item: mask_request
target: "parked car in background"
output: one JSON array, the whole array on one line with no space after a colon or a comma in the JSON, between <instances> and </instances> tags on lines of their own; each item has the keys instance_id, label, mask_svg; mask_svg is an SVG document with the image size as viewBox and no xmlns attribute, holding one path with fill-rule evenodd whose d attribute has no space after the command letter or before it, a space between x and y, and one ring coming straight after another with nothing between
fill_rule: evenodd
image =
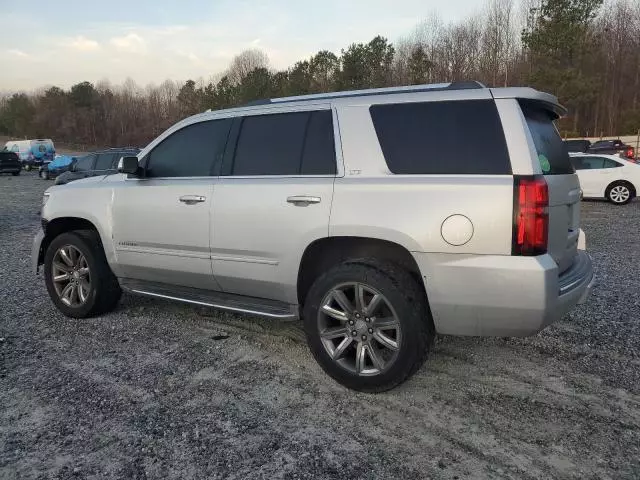
<instances>
[{"instance_id":1,"label":"parked car in background","mask_svg":"<svg viewBox=\"0 0 640 480\"><path fill-rule=\"evenodd\" d=\"M625 144L619 139L615 140L602 140L592 143L589 148L584 152L592 154L614 155L618 155L630 160L635 160L635 150L632 146Z\"/></svg>"},{"instance_id":2,"label":"parked car in background","mask_svg":"<svg viewBox=\"0 0 640 480\"><path fill-rule=\"evenodd\" d=\"M63 155L56 155L55 159L51 162L47 162L42 165L39 169L39 173L40 177L46 180L53 179L70 169L72 164L77 158L73 156Z\"/></svg>"},{"instance_id":3,"label":"parked car in background","mask_svg":"<svg viewBox=\"0 0 640 480\"><path fill-rule=\"evenodd\" d=\"M15 152L5 151L0 151L0 173L10 173L15 176L19 175L22 168L22 165L18 156Z\"/></svg>"},{"instance_id":4,"label":"parked car in background","mask_svg":"<svg viewBox=\"0 0 640 480\"><path fill-rule=\"evenodd\" d=\"M120 148L115 148L94 152L81 157L77 157L71 164L67 171L57 176L55 183L57 185L65 184L75 180L94 176L105 175L116 173L118 161L124 156L136 156L141 149L134 147L124 147Z\"/></svg>"},{"instance_id":5,"label":"parked car in background","mask_svg":"<svg viewBox=\"0 0 640 480\"><path fill-rule=\"evenodd\" d=\"M636 196L640 186L640 166L634 162L628 161L616 155L580 154L570 154L570 158L578 175L584 198L604 198L617 205L623 205L628 203Z\"/></svg>"},{"instance_id":6,"label":"parked car in background","mask_svg":"<svg viewBox=\"0 0 640 480\"><path fill-rule=\"evenodd\" d=\"M115 309L123 289L137 294L280 319L302 318L310 350L327 374L349 388L370 392L389 390L419 370L432 347L436 334L525 337L541 330L587 299L593 284L593 269L580 226L579 181L553 121L566 112L554 96L528 88L487 88L475 82L330 93L268 100L255 105L195 115L172 126L136 156L124 156L117 174L49 188L43 196L41 230L33 241L32 262L35 272L43 264L46 287L54 305L67 316L83 319ZM454 148L442 139L466 138Z\"/></svg>"},{"instance_id":7,"label":"parked car in background","mask_svg":"<svg viewBox=\"0 0 640 480\"><path fill-rule=\"evenodd\" d=\"M15 152L19 157L25 170L30 171L32 168L39 167L48 161L52 161L55 156L55 148L51 139L34 139L32 140L13 140L6 143L5 150Z\"/></svg>"},{"instance_id":8,"label":"parked car in background","mask_svg":"<svg viewBox=\"0 0 640 480\"><path fill-rule=\"evenodd\" d=\"M569 140L564 140L563 142L567 148L568 152L586 152L591 145L591 141L584 139L571 139Z\"/></svg>"}]
</instances>

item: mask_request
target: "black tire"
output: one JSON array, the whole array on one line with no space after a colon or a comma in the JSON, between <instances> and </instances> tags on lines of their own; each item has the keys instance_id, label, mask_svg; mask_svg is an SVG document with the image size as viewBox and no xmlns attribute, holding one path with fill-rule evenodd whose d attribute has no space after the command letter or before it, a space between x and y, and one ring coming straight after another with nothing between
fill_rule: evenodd
<instances>
[{"instance_id":1,"label":"black tire","mask_svg":"<svg viewBox=\"0 0 640 480\"><path fill-rule=\"evenodd\" d=\"M20 175L20 171L19 170L15 172L12 172L13 177L14 176L16 176Z\"/></svg>"},{"instance_id":2,"label":"black tire","mask_svg":"<svg viewBox=\"0 0 640 480\"><path fill-rule=\"evenodd\" d=\"M49 294L53 302L60 311L68 317L77 318L87 318L111 311L116 307L122 293L117 279L113 274L108 264L97 232L90 230L79 230L61 234L52 240L47 249L44 260L44 267L45 283ZM71 245L85 256L90 273L90 289L85 302L78 307L69 306L62 302L55 289L52 274L52 264L56 252L65 245Z\"/></svg>"},{"instance_id":3,"label":"black tire","mask_svg":"<svg viewBox=\"0 0 640 480\"><path fill-rule=\"evenodd\" d=\"M374 259L355 259L335 266L315 280L307 295L303 310L303 318L305 331L311 352L324 371L336 381L348 388L359 391L373 393L386 391L404 382L423 365L433 344L435 331L426 296L424 291L407 271L393 263L384 263ZM319 310L323 301L330 291L338 286L350 282L360 283L371 287L383 295L395 312L402 332L395 360L375 375L363 376L348 370L332 359L321 339L319 321Z\"/></svg>"},{"instance_id":4,"label":"black tire","mask_svg":"<svg viewBox=\"0 0 640 480\"><path fill-rule=\"evenodd\" d=\"M634 187L630 183L622 181L614 182L607 187L605 195L608 201L616 205L623 205L627 204L635 197L636 193ZM626 200L624 197L624 193L622 192L626 192Z\"/></svg>"}]
</instances>

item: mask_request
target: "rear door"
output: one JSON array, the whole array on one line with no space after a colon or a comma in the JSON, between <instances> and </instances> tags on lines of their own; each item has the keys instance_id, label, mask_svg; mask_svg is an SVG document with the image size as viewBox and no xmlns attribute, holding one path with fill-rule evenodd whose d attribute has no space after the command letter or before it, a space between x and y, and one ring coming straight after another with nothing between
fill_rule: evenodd
<instances>
[{"instance_id":1,"label":"rear door","mask_svg":"<svg viewBox=\"0 0 640 480\"><path fill-rule=\"evenodd\" d=\"M212 253L213 271L224 291L247 296L297 303L296 283L300 259L305 248L315 239L328 236L329 218L332 201L334 180L337 171L332 110L316 105L317 111L302 111L296 107L235 119L219 182L216 187L213 205Z\"/></svg>"},{"instance_id":2,"label":"rear door","mask_svg":"<svg viewBox=\"0 0 640 480\"><path fill-rule=\"evenodd\" d=\"M544 104L535 102L520 102L521 107L533 141L540 169L548 185L549 197L549 228L548 251L557 264L560 274L571 266L577 252L580 218L580 182L570 161L567 150L554 124L555 115L545 108Z\"/></svg>"}]
</instances>

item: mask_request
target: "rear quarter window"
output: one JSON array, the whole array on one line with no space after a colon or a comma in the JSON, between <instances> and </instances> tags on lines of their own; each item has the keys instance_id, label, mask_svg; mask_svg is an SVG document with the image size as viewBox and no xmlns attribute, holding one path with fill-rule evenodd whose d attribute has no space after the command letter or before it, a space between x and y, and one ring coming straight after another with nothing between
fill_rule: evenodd
<instances>
[{"instance_id":1,"label":"rear quarter window","mask_svg":"<svg viewBox=\"0 0 640 480\"><path fill-rule=\"evenodd\" d=\"M511 174L511 166L501 122L493 100L462 100L458 101L447 101L374 105L369 108L380 145L389 170L395 174L465 174L492 175Z\"/></svg>"},{"instance_id":2,"label":"rear quarter window","mask_svg":"<svg viewBox=\"0 0 640 480\"><path fill-rule=\"evenodd\" d=\"M538 106L534 103L520 102L521 107L536 148L538 159L543 175L553 175L574 174L575 170L570 160L566 144L562 140L554 123L554 118L550 112Z\"/></svg>"}]
</instances>

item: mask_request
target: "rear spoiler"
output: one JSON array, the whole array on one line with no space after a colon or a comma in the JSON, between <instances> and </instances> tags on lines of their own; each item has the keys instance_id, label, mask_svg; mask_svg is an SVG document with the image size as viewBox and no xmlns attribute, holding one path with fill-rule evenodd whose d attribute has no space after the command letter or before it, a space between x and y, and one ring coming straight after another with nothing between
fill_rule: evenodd
<instances>
[{"instance_id":1,"label":"rear spoiler","mask_svg":"<svg viewBox=\"0 0 640 480\"><path fill-rule=\"evenodd\" d=\"M530 102L540 104L547 110L551 112L558 118L565 116L567 113L567 109L559 103L558 99L553 95L527 87L508 87L504 88L491 88L490 90L494 99L500 99L513 98Z\"/></svg>"}]
</instances>

